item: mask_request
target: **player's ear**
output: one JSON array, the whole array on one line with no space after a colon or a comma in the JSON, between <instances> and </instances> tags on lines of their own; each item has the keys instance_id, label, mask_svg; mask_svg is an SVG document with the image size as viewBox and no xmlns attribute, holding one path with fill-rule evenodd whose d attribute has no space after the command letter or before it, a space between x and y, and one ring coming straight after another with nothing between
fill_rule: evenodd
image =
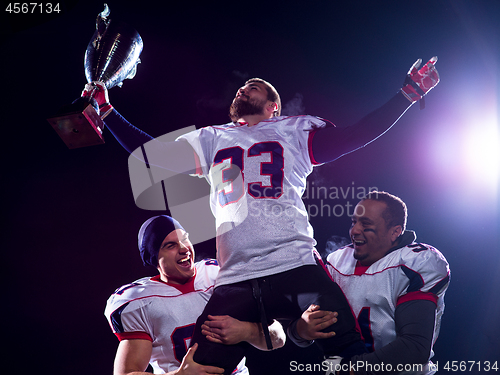
<instances>
[{"instance_id":1,"label":"player's ear","mask_svg":"<svg viewBox=\"0 0 500 375\"><path fill-rule=\"evenodd\" d=\"M390 229L391 241L394 243L401 234L402 232L402 226L400 225L396 225Z\"/></svg>"},{"instance_id":2,"label":"player's ear","mask_svg":"<svg viewBox=\"0 0 500 375\"><path fill-rule=\"evenodd\" d=\"M274 115L275 113L278 109L278 104L275 102L273 102L269 101L267 106L266 109L269 112Z\"/></svg>"}]
</instances>

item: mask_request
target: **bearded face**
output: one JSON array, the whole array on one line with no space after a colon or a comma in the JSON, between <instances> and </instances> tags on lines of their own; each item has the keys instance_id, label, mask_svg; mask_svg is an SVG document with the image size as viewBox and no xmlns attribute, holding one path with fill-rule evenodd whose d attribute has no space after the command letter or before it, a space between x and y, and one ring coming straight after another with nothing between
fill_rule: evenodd
<instances>
[{"instance_id":1,"label":"bearded face","mask_svg":"<svg viewBox=\"0 0 500 375\"><path fill-rule=\"evenodd\" d=\"M260 100L256 98L251 98L244 94L234 99L234 100L230 107L229 116L232 121L235 122L244 116L251 115L259 115L264 114L264 110L267 100Z\"/></svg>"}]
</instances>

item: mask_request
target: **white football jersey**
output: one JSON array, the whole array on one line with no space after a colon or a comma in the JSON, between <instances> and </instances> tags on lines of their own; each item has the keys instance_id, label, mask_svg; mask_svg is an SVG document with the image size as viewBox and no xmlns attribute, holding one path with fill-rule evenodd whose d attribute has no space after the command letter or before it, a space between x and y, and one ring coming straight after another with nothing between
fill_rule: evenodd
<instances>
[{"instance_id":1,"label":"white football jersey","mask_svg":"<svg viewBox=\"0 0 500 375\"><path fill-rule=\"evenodd\" d=\"M397 305L406 301L418 299L426 299L433 300L437 305L433 344L437 338L439 331L441 318L444 311L444 295L449 283L450 273L448 263L442 254L432 246L414 242L392 252L373 264L362 275L355 275L356 260L353 256L354 250L351 244L332 253L327 257L327 267L333 279L343 290L356 316L366 344L370 352L382 347L396 339L395 322L395 312ZM429 363L421 374L430 374L434 373L432 364Z\"/></svg>"},{"instance_id":2,"label":"white football jersey","mask_svg":"<svg viewBox=\"0 0 500 375\"><path fill-rule=\"evenodd\" d=\"M223 125L206 127L179 137L189 142L199 158L199 176L207 179L211 187L211 209L216 219L217 237L217 259L221 267L216 285L222 285L283 272L306 264L315 264L312 252L316 243L313 237L313 230L308 220L308 214L301 198L306 188L306 178L312 171L313 165L308 142L311 131L326 126L325 121L312 116L282 116L263 121L253 126L231 123Z\"/></svg>"},{"instance_id":3,"label":"white football jersey","mask_svg":"<svg viewBox=\"0 0 500 375\"><path fill-rule=\"evenodd\" d=\"M172 371L178 368L190 345L190 341L193 334L196 321L213 293L214 281L219 269L216 260L204 260L195 264L196 274L193 280L183 285L168 284L160 280L159 276L142 278L130 284L125 285L117 289L107 302L105 313L111 328L120 341L126 339L146 339L152 341L153 348L150 363L156 375ZM244 358L238 366L236 373L240 375L248 374Z\"/></svg>"}]
</instances>

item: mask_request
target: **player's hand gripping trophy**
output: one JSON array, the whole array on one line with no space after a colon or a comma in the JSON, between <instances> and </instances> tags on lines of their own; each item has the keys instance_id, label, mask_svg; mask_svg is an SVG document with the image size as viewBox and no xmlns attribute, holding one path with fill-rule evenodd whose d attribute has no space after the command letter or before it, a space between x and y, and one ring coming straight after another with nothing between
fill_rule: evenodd
<instances>
[{"instance_id":1,"label":"player's hand gripping trophy","mask_svg":"<svg viewBox=\"0 0 500 375\"><path fill-rule=\"evenodd\" d=\"M142 39L135 29L124 23L115 21L108 18L110 12L108 7L105 3L105 9L98 16L96 22L96 29L87 47L84 60L85 72L87 83L80 97L71 104L60 109L56 115L48 119L49 122L69 148L76 148L105 143L102 134L104 126L102 119L113 109L107 98L107 90L113 87L122 85L124 79L129 79L135 76L137 65L140 61L139 57L143 47Z\"/></svg>"}]
</instances>

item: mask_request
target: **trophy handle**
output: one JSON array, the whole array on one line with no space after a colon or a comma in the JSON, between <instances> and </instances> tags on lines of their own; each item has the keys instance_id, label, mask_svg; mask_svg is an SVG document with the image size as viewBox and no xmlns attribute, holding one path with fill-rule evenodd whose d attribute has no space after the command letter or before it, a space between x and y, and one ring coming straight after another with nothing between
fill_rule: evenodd
<instances>
[{"instance_id":1,"label":"trophy handle","mask_svg":"<svg viewBox=\"0 0 500 375\"><path fill-rule=\"evenodd\" d=\"M105 8L104 9L101 13L99 13L96 19L96 31L94 36L91 41L91 42L93 46L96 50L100 48L99 47L100 41L110 22L111 21L106 18L109 16L110 12L109 8L107 4L104 4Z\"/></svg>"},{"instance_id":2,"label":"trophy handle","mask_svg":"<svg viewBox=\"0 0 500 375\"><path fill-rule=\"evenodd\" d=\"M84 60L85 72L87 82L100 81L109 89L115 86L121 86L124 79L129 79L134 77L137 69L137 65L140 61L139 56L142 51L143 45L142 39L135 29L124 23L114 22L108 18L110 11L108 5L104 4L105 8L96 18L96 29L87 47ZM79 98L70 105L61 108L55 116L47 119L59 136L70 149L100 144L104 143L103 132L104 124L97 111L87 98Z\"/></svg>"}]
</instances>

